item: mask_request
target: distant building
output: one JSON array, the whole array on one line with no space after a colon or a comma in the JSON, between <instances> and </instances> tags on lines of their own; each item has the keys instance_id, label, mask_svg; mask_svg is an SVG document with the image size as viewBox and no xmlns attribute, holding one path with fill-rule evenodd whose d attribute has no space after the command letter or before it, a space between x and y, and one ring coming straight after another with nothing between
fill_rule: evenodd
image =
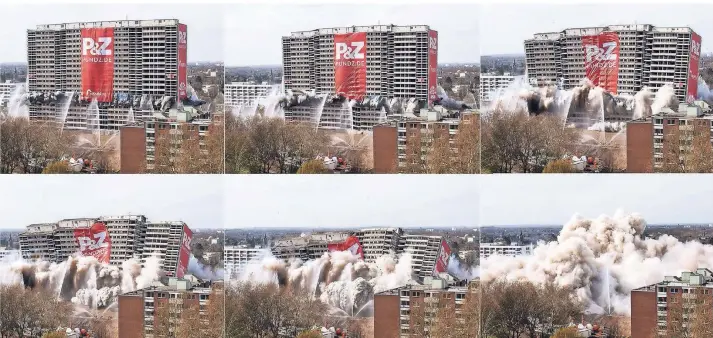
<instances>
[{"instance_id":1,"label":"distant building","mask_svg":"<svg viewBox=\"0 0 713 338\"><path fill-rule=\"evenodd\" d=\"M283 93L282 85L257 84L250 82L233 82L225 85L225 106L230 107L227 109L244 109L248 107L256 107L260 103L259 100L266 97L271 94L275 95Z\"/></svg>"},{"instance_id":2,"label":"distant building","mask_svg":"<svg viewBox=\"0 0 713 338\"><path fill-rule=\"evenodd\" d=\"M170 276L175 276L179 269L179 255L182 243L192 237L192 232L184 222L150 222L144 215L122 215L120 216L104 216L96 218L82 218L61 220L55 223L31 224L19 236L21 257L30 260L42 260L56 263L60 263L79 252L79 246L75 234L76 229L88 229L96 222L103 222L106 226L109 238L111 242L110 265L121 266L124 261L131 259L141 260L142 265L151 255L157 255L162 261L162 269Z\"/></svg>"},{"instance_id":3,"label":"distant building","mask_svg":"<svg viewBox=\"0 0 713 338\"><path fill-rule=\"evenodd\" d=\"M5 81L7 82L0 83L0 108L6 106L15 88L18 84L17 83L13 83L9 81Z\"/></svg>"},{"instance_id":4,"label":"distant building","mask_svg":"<svg viewBox=\"0 0 713 338\"><path fill-rule=\"evenodd\" d=\"M697 81L689 82L689 73L695 72L696 79L699 65L691 62L691 55L700 56L700 37L690 27L658 27L646 24L632 24L630 25L614 25L599 27L571 28L558 32L536 33L533 38L524 41L527 76L533 85L555 84L561 83L564 89L571 89L578 85L582 79L586 77L584 47L582 41L582 36L595 36L603 32L617 32L619 39L617 93L622 94L634 95L646 86L654 90L668 83L676 83L675 92L679 102L686 102L691 93L695 96Z\"/></svg>"},{"instance_id":5,"label":"distant building","mask_svg":"<svg viewBox=\"0 0 713 338\"><path fill-rule=\"evenodd\" d=\"M450 286L444 279L428 277L424 281L424 285L410 285L374 294L374 332L379 332L379 337L390 338L421 336L425 335L433 326L438 325L436 321L440 311L452 311L455 315L455 325L466 325L474 320L476 305L469 308L466 304L468 298L474 296L478 288L477 281L473 281L463 286Z\"/></svg>"},{"instance_id":6,"label":"distant building","mask_svg":"<svg viewBox=\"0 0 713 338\"><path fill-rule=\"evenodd\" d=\"M680 277L672 276L667 276L663 281L636 289L631 291L631 328L632 338L653 338L659 336L671 336L679 327L691 325L691 320L697 316L703 316L702 321L708 326L713 317L713 273L710 269L700 268L693 272L683 272ZM695 304L701 304L706 308L700 311Z\"/></svg>"},{"instance_id":7,"label":"distant building","mask_svg":"<svg viewBox=\"0 0 713 338\"><path fill-rule=\"evenodd\" d=\"M444 114L442 110L429 110L423 109L421 113L422 119L413 118L374 127L373 144L374 172L378 174L407 172L410 167L422 167L427 158L428 152L431 148L433 139L437 137L448 137L450 146L454 146L454 140L461 126L472 123L476 124L476 130L479 130L480 116L479 111L471 110L460 112L457 116Z\"/></svg>"},{"instance_id":8,"label":"distant building","mask_svg":"<svg viewBox=\"0 0 713 338\"><path fill-rule=\"evenodd\" d=\"M231 278L236 278L241 274L247 264L256 259L259 259L266 249L252 248L236 246L224 246L224 257L223 262L225 270Z\"/></svg>"},{"instance_id":9,"label":"distant building","mask_svg":"<svg viewBox=\"0 0 713 338\"><path fill-rule=\"evenodd\" d=\"M490 105L492 101L497 99L491 95L495 95L498 90L508 87L515 79L515 76L505 75L480 75L480 105L481 109L487 109Z\"/></svg>"},{"instance_id":10,"label":"distant building","mask_svg":"<svg viewBox=\"0 0 713 338\"><path fill-rule=\"evenodd\" d=\"M18 250L14 250L8 249L4 247L0 247L0 261L6 257L15 255L20 256L20 251Z\"/></svg>"},{"instance_id":11,"label":"distant building","mask_svg":"<svg viewBox=\"0 0 713 338\"><path fill-rule=\"evenodd\" d=\"M480 243L479 248L480 259L485 259L493 255L514 257L516 256L531 255L533 252L533 245L508 245L500 243Z\"/></svg>"},{"instance_id":12,"label":"distant building","mask_svg":"<svg viewBox=\"0 0 713 338\"><path fill-rule=\"evenodd\" d=\"M704 101L695 101L694 104L681 104L676 112L666 108L659 114L627 123L626 132L626 150L627 172L636 173L650 173L660 170L667 164L676 166L693 148L694 137L699 137L713 141L713 115L707 115L711 113L711 108Z\"/></svg>"},{"instance_id":13,"label":"distant building","mask_svg":"<svg viewBox=\"0 0 713 338\"><path fill-rule=\"evenodd\" d=\"M160 328L174 334L181 320L181 314L188 308L194 307L198 309L201 320L206 322L206 328L209 324L207 315L212 297L223 297L223 282L215 282L209 287L196 286L188 279L169 278L168 285L157 285L123 294L118 297L118 330L119 338L132 338L137 337L158 338L156 325L163 325L170 323L169 328ZM156 316L169 316L166 320L156 320ZM212 329L220 330L219 326Z\"/></svg>"}]
</instances>

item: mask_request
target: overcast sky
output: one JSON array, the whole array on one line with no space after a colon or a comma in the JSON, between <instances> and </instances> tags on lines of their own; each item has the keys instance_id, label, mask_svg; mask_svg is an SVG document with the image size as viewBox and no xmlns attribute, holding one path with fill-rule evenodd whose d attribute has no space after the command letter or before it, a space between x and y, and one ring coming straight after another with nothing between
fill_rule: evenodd
<instances>
[{"instance_id":1,"label":"overcast sky","mask_svg":"<svg viewBox=\"0 0 713 338\"><path fill-rule=\"evenodd\" d=\"M671 26L690 27L702 37L702 53L713 52L713 27L710 16L713 5L691 4L673 2L669 4L586 4L568 5L552 4L482 4L480 20L482 33L480 45L482 55L503 54L524 54L524 40L531 38L535 33L558 32L568 28L574 28L622 24L651 24L655 26Z\"/></svg>"},{"instance_id":2,"label":"overcast sky","mask_svg":"<svg viewBox=\"0 0 713 338\"><path fill-rule=\"evenodd\" d=\"M481 209L480 220L483 225L535 225L539 224L560 225L565 223L576 213L593 218L603 214L612 215L619 209L628 212L639 212L649 224L713 223L713 175L702 175L688 174L684 175L668 174L661 175L649 174L644 175L626 174L589 175L585 174L571 175L486 175L481 180Z\"/></svg>"},{"instance_id":3,"label":"overcast sky","mask_svg":"<svg viewBox=\"0 0 713 338\"><path fill-rule=\"evenodd\" d=\"M439 35L439 63L468 63L479 62L478 5L455 4L451 5L420 4L400 5L363 4L353 5L298 5L278 4L274 5L237 4L227 5L225 26L226 66L277 65L282 63L281 36L289 36L291 32L326 28L380 24L411 25L429 25L431 29L437 30Z\"/></svg>"},{"instance_id":4,"label":"overcast sky","mask_svg":"<svg viewBox=\"0 0 713 338\"><path fill-rule=\"evenodd\" d=\"M321 227L337 228L370 227L476 227L478 223L478 179L473 175L448 176L444 175L226 175L225 195L226 228L303 227L317 230Z\"/></svg>"},{"instance_id":5,"label":"overcast sky","mask_svg":"<svg viewBox=\"0 0 713 338\"><path fill-rule=\"evenodd\" d=\"M0 12L2 16L0 23L0 62L26 62L26 29L34 29L39 24L52 24L93 21L129 20L162 19L176 19L187 25L188 35L188 62L205 61L222 61L223 25L222 27L223 13L220 5L190 4L141 4L122 3L118 4L44 4L16 5L0 4Z\"/></svg>"},{"instance_id":6,"label":"overcast sky","mask_svg":"<svg viewBox=\"0 0 713 338\"><path fill-rule=\"evenodd\" d=\"M142 214L152 221L184 221L191 229L222 228L222 179L220 175L0 175L0 229L21 229L32 223L54 222L67 218L96 217L129 214Z\"/></svg>"}]
</instances>

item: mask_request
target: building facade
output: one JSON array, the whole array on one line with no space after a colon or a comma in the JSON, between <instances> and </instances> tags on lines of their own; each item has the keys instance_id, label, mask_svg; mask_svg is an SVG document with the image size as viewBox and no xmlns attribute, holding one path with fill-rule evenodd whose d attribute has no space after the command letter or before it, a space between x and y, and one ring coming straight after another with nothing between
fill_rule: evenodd
<instances>
[{"instance_id":1,"label":"building facade","mask_svg":"<svg viewBox=\"0 0 713 338\"><path fill-rule=\"evenodd\" d=\"M118 297L118 316L119 320L118 330L119 338L145 337L149 338L165 336L174 334L182 321L187 320L181 316L188 309L198 310L198 320L202 322L198 330L212 326L210 322L209 308L211 300L223 296L223 286L221 282L214 283L208 287L193 284L190 280L184 279L170 278L166 286L153 286L143 289L123 294ZM194 322L191 328L197 327ZM221 325L223 323L213 323Z\"/></svg>"},{"instance_id":2,"label":"building facade","mask_svg":"<svg viewBox=\"0 0 713 338\"><path fill-rule=\"evenodd\" d=\"M493 75L481 74L480 79L480 89L479 93L480 97L480 101L479 99L481 109L487 109L490 105L496 98L495 96L498 90L508 87L515 79L515 76L507 75Z\"/></svg>"},{"instance_id":3,"label":"building facade","mask_svg":"<svg viewBox=\"0 0 713 338\"><path fill-rule=\"evenodd\" d=\"M301 90L315 90L317 94L335 94L335 36L346 34L362 32L366 34L365 54L366 68L366 95L393 98L416 98L426 102L429 98L429 89L435 91L437 79L429 76L429 71L435 72L435 58L429 66L430 49L437 51L437 32L426 25L398 26L392 25L376 25L333 28L325 28L308 31L294 32L282 38L284 85L286 89Z\"/></svg>"},{"instance_id":4,"label":"building facade","mask_svg":"<svg viewBox=\"0 0 713 338\"><path fill-rule=\"evenodd\" d=\"M8 103L11 96L17 85L19 85L20 84L9 82L11 81L5 81L7 82L0 83L0 108L7 106L7 102Z\"/></svg>"},{"instance_id":5,"label":"building facade","mask_svg":"<svg viewBox=\"0 0 713 338\"><path fill-rule=\"evenodd\" d=\"M692 331L696 325L703 325L708 326L713 318L713 280L713 273L710 269L700 268L693 272L683 272L681 276L668 276L661 282L636 289L631 291L631 328L632 338L653 338L659 336L674 336L687 330Z\"/></svg>"},{"instance_id":6,"label":"building facade","mask_svg":"<svg viewBox=\"0 0 713 338\"><path fill-rule=\"evenodd\" d=\"M566 29L560 32L539 33L524 42L527 74L532 85L559 84L565 89L571 89L578 85L582 79L586 77L585 62L585 53L582 41L582 36L593 36L606 32L615 32L618 36L619 42L617 90L619 94L633 95L646 86L654 91L666 84L674 84L676 96L680 102L689 102L691 93L696 93L697 80L689 81L691 74L697 79L698 73L701 37L688 27L660 27L644 24L632 25L613 25L602 27L578 28Z\"/></svg>"},{"instance_id":7,"label":"building facade","mask_svg":"<svg viewBox=\"0 0 713 338\"><path fill-rule=\"evenodd\" d=\"M224 256L223 263L225 270L228 274L229 278L238 278L243 271L246 265L255 260L260 259L266 250L259 248L250 248L242 246L224 246Z\"/></svg>"},{"instance_id":8,"label":"building facade","mask_svg":"<svg viewBox=\"0 0 713 338\"><path fill-rule=\"evenodd\" d=\"M713 116L708 115L711 111L710 107L703 101L696 101L693 105L681 104L675 112L666 108L660 114L629 122L626 129L627 172L636 173L649 173L680 166L685 167L688 161L695 156L707 156L713 149Z\"/></svg>"},{"instance_id":9,"label":"building facade","mask_svg":"<svg viewBox=\"0 0 713 338\"><path fill-rule=\"evenodd\" d=\"M409 285L399 288L378 293L374 295L374 332L379 332L379 337L394 338L421 336L432 334L437 330L441 332L463 332L474 333L475 328L472 324L478 315L477 303L467 303L468 298L475 296L478 287L477 280L462 286L449 285L443 280L434 278L428 278L423 285Z\"/></svg>"},{"instance_id":10,"label":"building facade","mask_svg":"<svg viewBox=\"0 0 713 338\"><path fill-rule=\"evenodd\" d=\"M203 155L210 155L208 144L208 135L212 132L224 133L222 122L223 114L215 114L210 118L199 115L197 110L187 108L182 110L170 109L167 117L162 116L130 125L120 127L120 167L122 173L137 174L156 170L157 164L167 166L175 162L184 146L197 147L199 152ZM156 145L164 141L163 145Z\"/></svg>"},{"instance_id":11,"label":"building facade","mask_svg":"<svg viewBox=\"0 0 713 338\"><path fill-rule=\"evenodd\" d=\"M479 254L481 259L485 259L493 255L506 256L515 257L513 256L531 255L533 252L533 245L507 245L499 243L480 243L479 248Z\"/></svg>"},{"instance_id":12,"label":"building facade","mask_svg":"<svg viewBox=\"0 0 713 338\"><path fill-rule=\"evenodd\" d=\"M248 107L253 107L257 106L261 99L265 98L271 95L278 95L283 93L282 85L270 85L265 83L259 84L251 82L233 82L225 85L224 101L226 106L231 107L231 109L244 109Z\"/></svg>"},{"instance_id":13,"label":"building facade","mask_svg":"<svg viewBox=\"0 0 713 338\"><path fill-rule=\"evenodd\" d=\"M408 172L414 169L419 170L425 166L435 140L439 138L447 138L450 149L455 150L455 138L462 126L475 123L475 133L479 128L480 120L478 112L473 110L462 112L456 116L445 117L437 110L421 112L421 116L427 116L427 119L407 119L380 126L374 127L373 142L374 173L387 173Z\"/></svg>"},{"instance_id":14,"label":"building facade","mask_svg":"<svg viewBox=\"0 0 713 338\"><path fill-rule=\"evenodd\" d=\"M144 215L121 215L119 216L104 216L97 218L82 218L61 220L55 223L37 224L29 225L26 230L19 235L21 253L23 258L30 260L41 260L57 263L64 262L70 257L79 253L79 246L75 236L75 229L86 229L96 222L103 222L106 226L111 246L109 264L120 267L124 261L131 259L139 259L143 265L147 258L155 255L161 259L162 264L161 268L170 276L175 276L179 268L179 255L184 239L191 239L192 233L184 222L151 223Z\"/></svg>"},{"instance_id":15,"label":"building facade","mask_svg":"<svg viewBox=\"0 0 713 338\"><path fill-rule=\"evenodd\" d=\"M99 129L116 130L130 122L133 116L138 119L151 118L153 114L147 106L155 100L170 97L180 101L185 95L187 83L186 76L187 27L174 19L158 19L154 20L129 20L38 25L35 29L27 30L28 86L31 119L61 122L66 129L83 129L92 128L88 110L92 100L98 100ZM106 92L107 96L97 97L92 94L97 92L97 87ZM109 68L96 65L101 63L110 64Z\"/></svg>"}]
</instances>

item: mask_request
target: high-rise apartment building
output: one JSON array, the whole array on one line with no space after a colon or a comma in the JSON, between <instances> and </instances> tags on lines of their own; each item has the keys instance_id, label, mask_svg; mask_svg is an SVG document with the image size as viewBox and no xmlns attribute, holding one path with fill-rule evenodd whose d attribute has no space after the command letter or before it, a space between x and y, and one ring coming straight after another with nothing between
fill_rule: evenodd
<instances>
[{"instance_id":1,"label":"high-rise apartment building","mask_svg":"<svg viewBox=\"0 0 713 338\"><path fill-rule=\"evenodd\" d=\"M215 299L224 298L223 282L215 282L208 286L202 285L195 285L188 279L169 278L168 285L160 286L153 286L123 294L118 297L118 338L144 337L149 338L173 335L180 329L180 323L190 320L201 320L203 325L192 324L190 329L197 330L191 336L202 336L200 331L209 327L213 330L221 330L222 323L210 323L211 318L211 302L216 302L213 306L222 306L222 302ZM188 319L182 316L188 309L197 310L198 318L192 318ZM221 310L215 309L216 314Z\"/></svg>"},{"instance_id":2,"label":"high-rise apartment building","mask_svg":"<svg viewBox=\"0 0 713 338\"><path fill-rule=\"evenodd\" d=\"M23 258L31 260L42 260L58 263L65 261L71 256L78 254L85 254L81 251L80 242L81 232L92 227L97 222L102 223L106 229L106 238L102 241L109 244L109 256L108 263L120 267L124 261L131 259L139 259L143 265L150 256L156 255L162 260L162 268L168 276L183 276L189 260L192 232L184 222L153 223L148 221L146 217L141 215L122 215L120 216L105 216L97 218L82 218L61 220L55 223L37 224L29 225L26 230L20 234L20 250Z\"/></svg>"},{"instance_id":3,"label":"high-rise apartment building","mask_svg":"<svg viewBox=\"0 0 713 338\"><path fill-rule=\"evenodd\" d=\"M27 32L28 86L31 119L63 122L66 129L81 129L94 128L91 121L93 113L87 113L92 102L96 100L99 113L98 128L114 130L131 122L132 116L137 119L153 118L153 104L169 96L179 102L186 97L187 83L187 28L176 19L159 19L154 20L129 20L39 25Z\"/></svg>"},{"instance_id":4,"label":"high-rise apartment building","mask_svg":"<svg viewBox=\"0 0 713 338\"><path fill-rule=\"evenodd\" d=\"M431 102L436 99L438 38L437 32L426 25L399 26L391 25L376 25L318 29L309 31L296 32L282 38L284 82L285 88L295 90L315 90L317 94L330 94L341 93L352 99L359 99L365 96L395 98L415 98L423 102Z\"/></svg>"},{"instance_id":5,"label":"high-rise apartment building","mask_svg":"<svg viewBox=\"0 0 713 338\"><path fill-rule=\"evenodd\" d=\"M658 27L646 24L633 24L598 27L566 29L560 32L539 33L524 42L527 74L530 81L533 85L558 84L565 89L570 89L578 85L582 79L586 77L613 93L633 95L644 87L649 87L654 90L668 84L673 84L679 102L692 102L696 97L700 54L701 37L689 27ZM602 68L611 68L611 72L603 71Z\"/></svg>"},{"instance_id":6,"label":"high-rise apartment building","mask_svg":"<svg viewBox=\"0 0 713 338\"><path fill-rule=\"evenodd\" d=\"M631 328L632 338L672 337L682 332L684 328L699 325L709 326L713 316L713 272L705 268L700 268L693 272L683 272L680 277L676 276L666 276L663 281L636 289L631 291Z\"/></svg>"},{"instance_id":7,"label":"high-rise apartment building","mask_svg":"<svg viewBox=\"0 0 713 338\"><path fill-rule=\"evenodd\" d=\"M275 257L283 259L298 258L304 261L313 260L318 258L330 251L330 245L341 244L353 236L360 242L365 262L374 263L381 256L391 254L401 255L408 252L411 256L413 273L421 279L446 272L451 252L450 248L442 236L406 235L401 228L375 228L358 230L353 234L345 232L334 232L311 234L310 236L291 238L274 241L270 249Z\"/></svg>"},{"instance_id":8,"label":"high-rise apartment building","mask_svg":"<svg viewBox=\"0 0 713 338\"><path fill-rule=\"evenodd\" d=\"M422 336L439 332L447 332L451 333L460 330L474 334L477 326L473 324L478 314L478 303L468 303L469 298L475 296L478 287L476 281L472 281L464 285L458 286L450 285L443 279L430 277L424 280L424 285L410 285L374 294L374 332L379 332L379 337L392 338Z\"/></svg>"},{"instance_id":9,"label":"high-rise apartment building","mask_svg":"<svg viewBox=\"0 0 713 338\"><path fill-rule=\"evenodd\" d=\"M707 114L711 112L711 107L703 101L695 101L694 104L680 104L676 112L668 108L664 108L661 113L627 123L626 134L626 152L627 172L638 173L649 173L681 166L685 167L689 159L694 161L696 156L703 156L713 151L713 116Z\"/></svg>"},{"instance_id":10,"label":"high-rise apartment building","mask_svg":"<svg viewBox=\"0 0 713 338\"><path fill-rule=\"evenodd\" d=\"M371 228L358 230L355 234L362 245L364 253L364 260L370 263L374 263L378 257L388 254L391 252L398 252L400 245L400 239L403 234L403 229L399 228Z\"/></svg>"}]
</instances>

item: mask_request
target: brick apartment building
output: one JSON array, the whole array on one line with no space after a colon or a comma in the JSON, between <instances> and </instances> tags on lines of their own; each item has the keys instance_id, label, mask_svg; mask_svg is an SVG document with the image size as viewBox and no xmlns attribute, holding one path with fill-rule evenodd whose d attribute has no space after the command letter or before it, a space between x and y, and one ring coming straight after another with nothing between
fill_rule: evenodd
<instances>
[{"instance_id":1,"label":"brick apartment building","mask_svg":"<svg viewBox=\"0 0 713 338\"><path fill-rule=\"evenodd\" d=\"M222 121L223 114L214 114L211 119L199 117L196 110L187 107L182 110L170 109L166 117L159 118L130 125L120 127L120 169L121 173L136 174L154 170L157 160L157 156L168 156L167 160L161 160L164 164L168 161L173 162L177 157L181 148L186 142L194 143L203 155L208 154L209 149L206 141L208 134L213 132L224 133ZM170 145L157 153L157 142L170 139ZM222 154L215 154L215 156L222 156Z\"/></svg>"},{"instance_id":2,"label":"brick apartment building","mask_svg":"<svg viewBox=\"0 0 713 338\"><path fill-rule=\"evenodd\" d=\"M681 332L686 326L695 327L694 321L697 316L704 316L700 318L708 327L713 320L713 273L710 269L700 268L693 272L683 272L680 277L668 276L661 282L636 289L631 291L631 326L632 338L653 338L659 336L674 336L676 332Z\"/></svg>"},{"instance_id":3,"label":"brick apartment building","mask_svg":"<svg viewBox=\"0 0 713 338\"><path fill-rule=\"evenodd\" d=\"M452 146L461 125L472 123L476 124L475 131L479 130L480 120L479 113L473 110L462 112L458 117L442 117L441 112L437 110L426 111L422 109L421 116L429 116L425 120L410 119L404 120L388 125L381 125L373 128L373 146L374 172L379 174L403 172L410 167L418 167L422 166L427 157L432 145L433 140L447 135Z\"/></svg>"},{"instance_id":4,"label":"brick apartment building","mask_svg":"<svg viewBox=\"0 0 713 338\"><path fill-rule=\"evenodd\" d=\"M216 297L224 297L222 282L215 282L209 285L202 285L193 278L184 279L170 278L167 285L159 285L123 294L118 297L118 328L119 338L131 338L140 337L151 338L163 336L157 333L175 332L181 322L188 319L183 317L187 309L198 310L198 315L202 323L191 323L192 328L199 326L199 330L211 327L216 330L221 330L222 323L210 323L210 301ZM201 337L200 332L195 332L195 337ZM156 327L165 324L169 327ZM160 318L165 315L169 318Z\"/></svg>"},{"instance_id":5,"label":"brick apartment building","mask_svg":"<svg viewBox=\"0 0 713 338\"><path fill-rule=\"evenodd\" d=\"M467 304L466 300L477 292L477 280L458 286L449 286L445 280L438 278L427 278L422 285L409 285L375 294L374 299L374 332L379 333L379 337L388 338L410 337L415 336L420 337L430 331L437 325L436 319L439 314L442 321L449 316L444 313L454 314L454 319L449 328L451 330L468 330L469 323L477 322L477 304ZM472 332L473 336L477 336L477 332Z\"/></svg>"},{"instance_id":6,"label":"brick apartment building","mask_svg":"<svg viewBox=\"0 0 713 338\"><path fill-rule=\"evenodd\" d=\"M704 101L695 101L693 105L681 104L676 112L666 108L660 114L627 123L626 134L626 150L627 172L636 173L650 173L662 170L667 166L676 165L676 156L679 162L683 163L687 155L695 151L711 151L713 148L701 149L702 144L696 141L705 140L712 140L704 143L706 147L710 147L713 140L713 116L705 114L711 113L711 109Z\"/></svg>"}]
</instances>

